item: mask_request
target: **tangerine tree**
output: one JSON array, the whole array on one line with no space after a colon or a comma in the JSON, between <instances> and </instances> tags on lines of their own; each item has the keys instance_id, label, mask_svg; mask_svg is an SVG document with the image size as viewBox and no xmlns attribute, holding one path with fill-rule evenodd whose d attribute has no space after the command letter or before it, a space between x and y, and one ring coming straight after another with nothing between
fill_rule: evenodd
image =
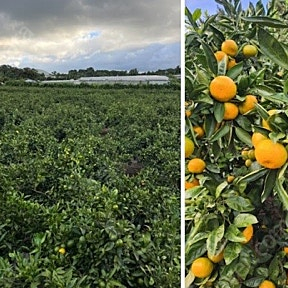
<instances>
[{"instance_id":1,"label":"tangerine tree","mask_svg":"<svg viewBox=\"0 0 288 288\"><path fill-rule=\"evenodd\" d=\"M185 156L185 249L186 287L214 287L218 288L259 287L286 287L288 263L284 247L288 246L287 226L288 194L287 166L288 122L288 46L286 42L288 5L282 1L272 0L265 7L261 1L254 5L250 3L249 8L243 11L240 0L215 0L219 5L217 14L211 15L198 9L191 11L186 7L185 56L185 112L185 135L193 144L193 152ZM195 261L210 259L221 254L220 260L205 268L202 274L195 270ZM200 163L200 159L202 164L201 169L191 169L191 163ZM204 133L199 137L194 127L202 127ZM188 185L196 181L197 185Z\"/></svg>"}]
</instances>

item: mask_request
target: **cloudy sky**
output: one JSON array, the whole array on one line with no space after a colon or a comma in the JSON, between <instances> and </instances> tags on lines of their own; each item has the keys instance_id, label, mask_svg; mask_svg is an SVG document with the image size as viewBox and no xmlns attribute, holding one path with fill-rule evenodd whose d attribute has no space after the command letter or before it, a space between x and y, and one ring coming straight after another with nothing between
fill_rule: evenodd
<instances>
[{"instance_id":1,"label":"cloudy sky","mask_svg":"<svg viewBox=\"0 0 288 288\"><path fill-rule=\"evenodd\" d=\"M92 66L95 70L105 69L112 70L128 70L136 68L140 71L145 71L169 68L173 68L180 64L181 52L180 43L181 34L180 30L181 24L181 0L148 0L142 1L124 0L10 0L1 2L0 19L0 65L5 64L22 68L27 67L42 69L48 71L67 72L72 69L85 69Z\"/></svg>"}]
</instances>

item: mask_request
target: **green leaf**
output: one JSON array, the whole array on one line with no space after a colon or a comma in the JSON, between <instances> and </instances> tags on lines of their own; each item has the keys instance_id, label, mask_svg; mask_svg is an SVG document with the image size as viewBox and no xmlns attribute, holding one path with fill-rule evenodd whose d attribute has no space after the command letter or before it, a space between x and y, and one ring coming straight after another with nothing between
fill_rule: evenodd
<instances>
[{"instance_id":1,"label":"green leaf","mask_svg":"<svg viewBox=\"0 0 288 288\"><path fill-rule=\"evenodd\" d=\"M225 238L230 241L239 243L245 241L246 238L245 237L241 231L240 231L236 225L232 224L230 224L225 234Z\"/></svg>"},{"instance_id":2,"label":"green leaf","mask_svg":"<svg viewBox=\"0 0 288 288\"><path fill-rule=\"evenodd\" d=\"M214 255L216 254L217 249L218 245L223 238L224 236L224 224L215 229L211 232L209 234L207 241L207 250L209 254Z\"/></svg>"},{"instance_id":3,"label":"green leaf","mask_svg":"<svg viewBox=\"0 0 288 288\"><path fill-rule=\"evenodd\" d=\"M227 58L224 57L221 61L218 62L217 73L218 76L223 75L227 74L226 73L227 67Z\"/></svg>"},{"instance_id":4,"label":"green leaf","mask_svg":"<svg viewBox=\"0 0 288 288\"><path fill-rule=\"evenodd\" d=\"M284 209L288 211L288 195L285 189L284 188L282 183L279 178L277 178L275 184L275 189L279 198L283 205Z\"/></svg>"},{"instance_id":5,"label":"green leaf","mask_svg":"<svg viewBox=\"0 0 288 288\"><path fill-rule=\"evenodd\" d=\"M210 24L209 26L213 33L213 37L216 38L216 39L219 44L219 45L223 42L225 41L225 37L223 33L218 29L214 26Z\"/></svg>"},{"instance_id":6,"label":"green leaf","mask_svg":"<svg viewBox=\"0 0 288 288\"><path fill-rule=\"evenodd\" d=\"M236 227L246 227L250 225L258 223L257 217L252 214L246 213L240 213L242 214L238 214L234 219L234 222L233 222Z\"/></svg>"},{"instance_id":7,"label":"green leaf","mask_svg":"<svg viewBox=\"0 0 288 288\"><path fill-rule=\"evenodd\" d=\"M212 50L209 45L202 41L201 45L202 45L205 55L207 63L209 68L213 74L217 75L218 69L218 64L213 51Z\"/></svg>"},{"instance_id":8,"label":"green leaf","mask_svg":"<svg viewBox=\"0 0 288 288\"><path fill-rule=\"evenodd\" d=\"M261 197L261 202L263 203L271 193L272 192L275 185L276 177L277 179L278 170L272 169L270 169L265 178L263 192L262 190Z\"/></svg>"},{"instance_id":9,"label":"green leaf","mask_svg":"<svg viewBox=\"0 0 288 288\"><path fill-rule=\"evenodd\" d=\"M216 199L220 197L218 196L220 196L222 191L228 186L228 182L226 181L223 182L217 186L215 193L215 197Z\"/></svg>"},{"instance_id":10,"label":"green leaf","mask_svg":"<svg viewBox=\"0 0 288 288\"><path fill-rule=\"evenodd\" d=\"M243 129L239 127L235 127L235 132L237 136L241 141L249 146L252 146L251 136L248 132Z\"/></svg>"},{"instance_id":11,"label":"green leaf","mask_svg":"<svg viewBox=\"0 0 288 288\"><path fill-rule=\"evenodd\" d=\"M217 122L221 122L223 119L224 113L225 111L224 104L217 101L215 101L214 108L214 115Z\"/></svg>"},{"instance_id":12,"label":"green leaf","mask_svg":"<svg viewBox=\"0 0 288 288\"><path fill-rule=\"evenodd\" d=\"M252 211L255 209L250 200L242 197L243 196L234 197L236 196L232 197L231 197L225 200L226 204L232 209L236 211L243 212L247 212Z\"/></svg>"},{"instance_id":13,"label":"green leaf","mask_svg":"<svg viewBox=\"0 0 288 288\"><path fill-rule=\"evenodd\" d=\"M210 139L210 141L212 141L213 142L218 140L223 137L227 134L229 133L231 127L227 125L225 125L223 126L214 133Z\"/></svg>"},{"instance_id":14,"label":"green leaf","mask_svg":"<svg viewBox=\"0 0 288 288\"><path fill-rule=\"evenodd\" d=\"M265 108L260 105L261 104L256 103L255 106L255 108L258 113L262 119L267 120L269 116L270 116Z\"/></svg>"},{"instance_id":15,"label":"green leaf","mask_svg":"<svg viewBox=\"0 0 288 288\"><path fill-rule=\"evenodd\" d=\"M288 25L277 19L272 18L267 16L251 16L249 17L242 17L243 20L249 22L258 24L262 26L272 27L277 28L288 28Z\"/></svg>"},{"instance_id":16,"label":"green leaf","mask_svg":"<svg viewBox=\"0 0 288 288\"><path fill-rule=\"evenodd\" d=\"M243 181L248 183L253 182L264 176L264 175L268 173L269 170L265 168L261 168L261 169L253 171L240 178L239 178L237 182L239 183Z\"/></svg>"},{"instance_id":17,"label":"green leaf","mask_svg":"<svg viewBox=\"0 0 288 288\"><path fill-rule=\"evenodd\" d=\"M227 75L229 77L234 80L242 73L243 69L243 62L241 62L235 65L235 66L228 70Z\"/></svg>"},{"instance_id":18,"label":"green leaf","mask_svg":"<svg viewBox=\"0 0 288 288\"><path fill-rule=\"evenodd\" d=\"M240 243L228 243L226 247L225 246L224 255L225 264L228 265L232 263L239 255L242 249L242 247ZM243 236L244 240L246 239Z\"/></svg>"},{"instance_id":19,"label":"green leaf","mask_svg":"<svg viewBox=\"0 0 288 288\"><path fill-rule=\"evenodd\" d=\"M244 281L243 284L248 287L259 287L259 286L265 279L265 277L261 276L258 276L254 277Z\"/></svg>"},{"instance_id":20,"label":"green leaf","mask_svg":"<svg viewBox=\"0 0 288 288\"><path fill-rule=\"evenodd\" d=\"M264 85L256 85L256 86L250 89L249 88L249 93L251 94L258 95L262 97L270 97L274 95L275 94L276 94L275 90L272 88L268 86Z\"/></svg>"},{"instance_id":21,"label":"green leaf","mask_svg":"<svg viewBox=\"0 0 288 288\"><path fill-rule=\"evenodd\" d=\"M282 44L268 32L266 30L259 28L258 33L258 39L261 51L276 64L285 69L288 69L288 57L286 52Z\"/></svg>"},{"instance_id":22,"label":"green leaf","mask_svg":"<svg viewBox=\"0 0 288 288\"><path fill-rule=\"evenodd\" d=\"M217 123L216 119L215 119L214 115L210 114L208 115L207 115L204 123L205 131L206 135L208 138L212 136L215 130ZM211 97L210 98L211 100Z\"/></svg>"},{"instance_id":23,"label":"green leaf","mask_svg":"<svg viewBox=\"0 0 288 288\"><path fill-rule=\"evenodd\" d=\"M202 14L201 9L198 8L197 10L196 8L192 15L192 17L195 22L199 19L200 19L201 15Z\"/></svg>"}]
</instances>

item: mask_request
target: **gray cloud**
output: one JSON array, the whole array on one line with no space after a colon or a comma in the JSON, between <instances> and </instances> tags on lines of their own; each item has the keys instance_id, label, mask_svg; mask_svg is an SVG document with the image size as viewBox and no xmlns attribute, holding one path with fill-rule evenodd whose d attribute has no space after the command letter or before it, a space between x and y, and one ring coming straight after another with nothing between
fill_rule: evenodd
<instances>
[{"instance_id":1,"label":"gray cloud","mask_svg":"<svg viewBox=\"0 0 288 288\"><path fill-rule=\"evenodd\" d=\"M39 63L48 61L51 57L63 62L73 59L89 58L98 53L114 52L128 50L126 51L145 49L154 43L164 45L176 43L180 43L180 12L181 8L180 1L170 0L149 0L143 1L123 0L119 1L111 0L48 0L9 0L1 3L0 20L0 64L8 60L18 65L31 58L39 59Z\"/></svg>"}]
</instances>

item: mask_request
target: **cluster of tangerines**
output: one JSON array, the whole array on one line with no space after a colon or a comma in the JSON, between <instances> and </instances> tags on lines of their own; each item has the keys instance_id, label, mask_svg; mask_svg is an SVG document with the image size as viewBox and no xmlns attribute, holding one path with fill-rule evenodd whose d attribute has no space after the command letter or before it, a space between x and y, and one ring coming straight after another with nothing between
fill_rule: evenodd
<instances>
[{"instance_id":1,"label":"cluster of tangerines","mask_svg":"<svg viewBox=\"0 0 288 288\"><path fill-rule=\"evenodd\" d=\"M250 149L245 148L242 152L242 156L245 161L245 164L248 168L254 160L263 167L270 169L277 169L281 167L286 163L288 156L287 150L284 145L269 138L268 135L272 130L269 124L269 119L262 119L262 127L268 131L265 135L255 131L251 136L251 140L253 147ZM246 95L244 101L240 102L239 100L234 99L237 93L237 85L229 76L221 75L216 77L210 82L209 89L209 95L217 101L223 103L224 107L224 111L223 120L233 120L240 114L245 115L250 113L254 110L258 100L255 95ZM189 181L185 181L185 189L189 189L200 185L197 175L203 173L207 165L204 160L193 156L195 146L193 141L187 136L185 136L185 158L187 161L187 170L192 176ZM194 260L190 269L194 276L200 278L207 278L212 272L216 263L222 262L225 253L222 251L216 255L206 255ZM223 42L221 46L221 51L216 51L214 55L218 62L225 60L228 70L235 66L236 62L234 58L238 52L238 46L235 41L229 39ZM253 45L248 44L243 47L242 52L246 58L256 56L259 50ZM249 225L242 232L246 240L243 244L248 243L253 236L253 226ZM205 134L203 127L197 126L192 127L197 138L202 138ZM269 280L265 280L260 284L259 288L270 288L277 287ZM192 111L186 108L186 117L188 118L192 115ZM269 117L278 112L276 109L268 111ZM234 176L231 174L227 180L228 184L234 180Z\"/></svg>"}]
</instances>

